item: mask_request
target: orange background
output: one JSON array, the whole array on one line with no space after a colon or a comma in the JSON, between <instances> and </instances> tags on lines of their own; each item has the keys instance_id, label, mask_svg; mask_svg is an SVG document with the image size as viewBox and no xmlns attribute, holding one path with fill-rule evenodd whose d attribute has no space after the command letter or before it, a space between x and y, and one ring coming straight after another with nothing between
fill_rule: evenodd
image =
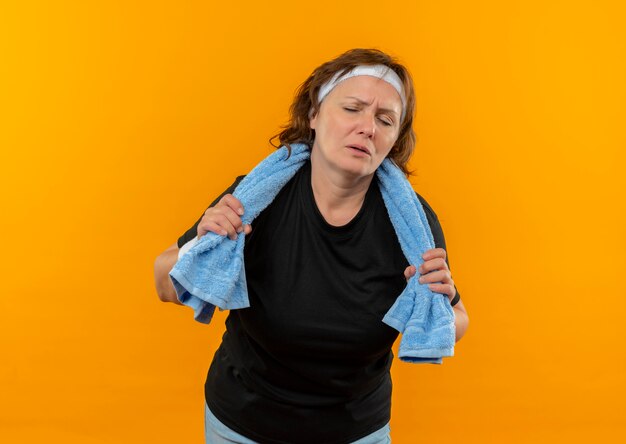
<instances>
[{"instance_id":1,"label":"orange background","mask_svg":"<svg viewBox=\"0 0 626 444\"><path fill-rule=\"evenodd\" d=\"M203 386L205 375L224 328L224 312L208 326L194 322L191 309L159 302L153 284L153 260L195 221L218 193L272 151L266 140L284 123L294 90L316 66L352 47L377 47L398 56L414 74L418 99L416 126L419 139L412 165L417 171L412 183L436 210L445 232L453 275L471 318L469 331L442 366L394 363L393 442L485 443L626 442L626 347L623 342L625 247L625 196L626 13L620 1L343 1L322 1L298 5L294 2L75 2L5 2L0 9L0 118L3 291L0 300L0 441L8 443L203 443Z\"/></svg>"}]
</instances>

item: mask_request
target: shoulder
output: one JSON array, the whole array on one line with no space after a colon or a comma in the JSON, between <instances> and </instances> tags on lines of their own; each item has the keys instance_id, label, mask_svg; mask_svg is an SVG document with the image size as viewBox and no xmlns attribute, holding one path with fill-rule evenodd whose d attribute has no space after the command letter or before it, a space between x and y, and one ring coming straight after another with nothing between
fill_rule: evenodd
<instances>
[{"instance_id":1,"label":"shoulder","mask_svg":"<svg viewBox=\"0 0 626 444\"><path fill-rule=\"evenodd\" d=\"M415 193L422 206L430 224L432 230L433 222L437 222L439 225L439 221L437 216L435 212L431 206L423 196L416 192Z\"/></svg>"},{"instance_id":2,"label":"shoulder","mask_svg":"<svg viewBox=\"0 0 626 444\"><path fill-rule=\"evenodd\" d=\"M446 245L445 238L441 224L435 212L432 207L423 196L416 192L416 196L417 196L421 204L429 224L435 243L435 247L440 248L446 249Z\"/></svg>"},{"instance_id":3,"label":"shoulder","mask_svg":"<svg viewBox=\"0 0 626 444\"><path fill-rule=\"evenodd\" d=\"M216 205L223 196L227 194L232 194L241 181L247 176L245 175L239 175L241 176L237 176L233 183L223 192L209 205L209 208Z\"/></svg>"},{"instance_id":4,"label":"shoulder","mask_svg":"<svg viewBox=\"0 0 626 444\"><path fill-rule=\"evenodd\" d=\"M232 189L233 191L246 176L247 175L239 175L241 176L237 176L235 180L229 189L229 190Z\"/></svg>"}]
</instances>

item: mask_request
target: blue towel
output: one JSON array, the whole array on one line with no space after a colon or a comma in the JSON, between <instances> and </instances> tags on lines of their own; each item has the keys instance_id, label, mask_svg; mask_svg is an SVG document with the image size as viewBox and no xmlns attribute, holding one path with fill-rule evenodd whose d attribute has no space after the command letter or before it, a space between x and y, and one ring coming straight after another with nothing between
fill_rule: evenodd
<instances>
[{"instance_id":1,"label":"blue towel","mask_svg":"<svg viewBox=\"0 0 626 444\"><path fill-rule=\"evenodd\" d=\"M244 260L245 235L238 235L236 241L209 231L186 253L181 257L169 273L179 300L194 309L194 317L198 322L209 323L216 306L223 310L249 307ZM453 356L455 340L454 312L446 295L432 292L425 283L421 285L414 276L381 321L403 333L399 348L399 358L405 362L442 364L442 357ZM418 267L423 263L422 254L436 246L424 211L412 187L400 169L390 159L385 159L377 170L381 193L401 247L409 263ZM310 157L310 149L305 144L292 144L291 156L284 146L274 152L255 167L239 184L233 194L243 205L245 213L242 217L243 224L249 224L271 203L282 188Z\"/></svg>"}]
</instances>

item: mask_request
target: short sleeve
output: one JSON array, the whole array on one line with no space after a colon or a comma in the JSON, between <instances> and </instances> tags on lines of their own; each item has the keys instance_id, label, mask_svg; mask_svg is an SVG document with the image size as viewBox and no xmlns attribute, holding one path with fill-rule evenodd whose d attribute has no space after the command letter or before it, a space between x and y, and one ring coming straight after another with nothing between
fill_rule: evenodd
<instances>
[{"instance_id":1,"label":"short sleeve","mask_svg":"<svg viewBox=\"0 0 626 444\"><path fill-rule=\"evenodd\" d=\"M177 242L178 248L180 248L188 242L196 238L197 236L197 228L199 223L204 215L204 211L199 219L195 223L192 227L187 230L182 236L180 236ZM241 181L245 176L238 176L230 187L228 188L213 201L207 208L207 209L212 207L218 203L224 195L233 193L235 189Z\"/></svg>"},{"instance_id":2,"label":"short sleeve","mask_svg":"<svg viewBox=\"0 0 626 444\"><path fill-rule=\"evenodd\" d=\"M433 209L423 197L417 193L416 194L422 205L430 226L431 232L432 232L436 248L442 248L447 251L445 239L442 227ZM456 295L450 304L453 306L457 304L460 299L460 294L455 284ZM452 270L449 260L449 256L447 253L445 259L449 269Z\"/></svg>"}]
</instances>

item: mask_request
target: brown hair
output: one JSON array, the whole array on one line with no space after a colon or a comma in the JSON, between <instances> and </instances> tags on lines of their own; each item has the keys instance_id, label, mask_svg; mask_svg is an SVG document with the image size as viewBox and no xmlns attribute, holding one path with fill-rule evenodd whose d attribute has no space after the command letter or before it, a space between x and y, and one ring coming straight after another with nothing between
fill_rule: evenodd
<instances>
[{"instance_id":1,"label":"brown hair","mask_svg":"<svg viewBox=\"0 0 626 444\"><path fill-rule=\"evenodd\" d=\"M407 168L407 164L413 152L416 140L412 125L415 105L415 94L412 79L407 69L392 57L377 49L352 49L329 61L316 68L306 81L299 86L290 109L290 121L282 127L282 131L271 138L270 143L277 148L284 145L290 150L290 143L305 143L311 148L316 134L310 127L309 117L319 112L320 104L317 99L320 88L338 72L340 76L350 71L359 65L386 65L396 73L402 81L406 98L406 107L404 119L400 124L399 135L388 156L407 175L411 174ZM278 146L271 142L277 138L279 142Z\"/></svg>"}]
</instances>

